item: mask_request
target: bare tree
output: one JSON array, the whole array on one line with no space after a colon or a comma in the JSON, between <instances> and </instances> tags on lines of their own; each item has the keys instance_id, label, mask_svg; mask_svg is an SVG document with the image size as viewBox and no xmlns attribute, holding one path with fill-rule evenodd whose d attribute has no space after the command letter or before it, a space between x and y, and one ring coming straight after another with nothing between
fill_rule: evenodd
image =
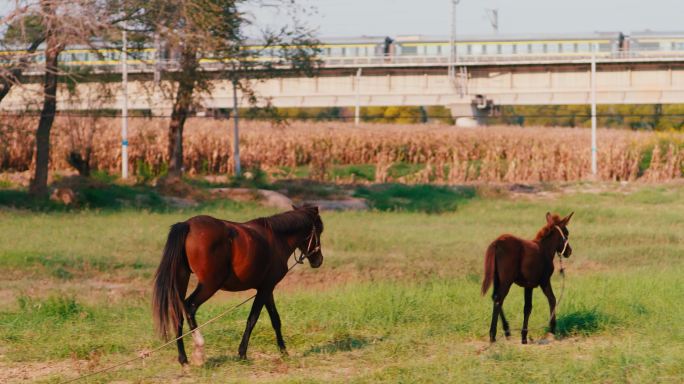
<instances>
[{"instance_id":1,"label":"bare tree","mask_svg":"<svg viewBox=\"0 0 684 384\"><path fill-rule=\"evenodd\" d=\"M29 48L34 47L33 51L20 53L15 66L10 72L12 76L4 76L3 92L8 93L11 86L21 80L21 72L31 60L29 56L44 42L44 60L41 64L44 74L42 92L43 102L36 135L36 169L29 188L31 194L38 196L47 194L47 186L51 129L57 110L57 94L59 78L70 74L60 69L60 53L69 45L79 45L92 46L92 42L99 36L103 36L109 27L110 21L104 11L106 2L97 0L73 0L68 2L56 0L17 1L8 21L12 26L5 34L5 38L9 37L16 44L28 44Z\"/></svg>"},{"instance_id":2,"label":"bare tree","mask_svg":"<svg viewBox=\"0 0 684 384\"><path fill-rule=\"evenodd\" d=\"M175 92L168 134L169 173L173 176L181 176L183 169L183 129L186 121L200 95L211 91L213 80L228 77L236 92L239 88L253 105L257 100L257 95L253 92L251 80L277 76L283 70L309 72L315 67L316 41L311 30L304 27L293 17L291 23L276 30L263 30L259 39L251 41L247 39L246 29L254 25L248 14L242 11L241 6L262 4L262 0L123 0L122 7L130 20L131 32L144 36L149 43L156 38L162 40L171 60L164 77L173 83ZM271 0L271 4L279 4L285 8L296 9L295 2L291 0Z\"/></svg>"}]
</instances>

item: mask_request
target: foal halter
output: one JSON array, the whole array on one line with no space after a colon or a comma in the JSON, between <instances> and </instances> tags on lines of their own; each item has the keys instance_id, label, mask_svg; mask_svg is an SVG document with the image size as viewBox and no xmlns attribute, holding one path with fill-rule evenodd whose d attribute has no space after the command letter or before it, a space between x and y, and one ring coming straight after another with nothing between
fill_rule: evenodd
<instances>
[{"instance_id":1,"label":"foal halter","mask_svg":"<svg viewBox=\"0 0 684 384\"><path fill-rule=\"evenodd\" d=\"M313 225L311 234L309 236L309 240L307 246L307 252L301 252L299 257L295 256L294 258L295 262L299 264L303 264L303 261L313 254L319 251L321 247L320 244L320 240L317 233L316 229L316 225ZM312 249L312 244L315 245Z\"/></svg>"},{"instance_id":2,"label":"foal halter","mask_svg":"<svg viewBox=\"0 0 684 384\"><path fill-rule=\"evenodd\" d=\"M558 225L553 226L557 229L561 236L564 242L563 247L561 251L557 253L559 258L560 266L560 273L563 274L564 272L564 268L562 263L562 259L563 255L565 252L569 243L569 241L568 237L566 237L561 229Z\"/></svg>"}]
</instances>

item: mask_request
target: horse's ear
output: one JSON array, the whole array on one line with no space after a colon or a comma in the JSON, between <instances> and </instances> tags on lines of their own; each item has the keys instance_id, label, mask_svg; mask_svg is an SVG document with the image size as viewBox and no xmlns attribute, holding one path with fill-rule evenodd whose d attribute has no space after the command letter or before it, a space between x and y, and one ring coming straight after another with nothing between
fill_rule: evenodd
<instances>
[{"instance_id":1,"label":"horse's ear","mask_svg":"<svg viewBox=\"0 0 684 384\"><path fill-rule=\"evenodd\" d=\"M567 217L563 219L563 225L567 225L571 218L574 214L574 211L572 212Z\"/></svg>"},{"instance_id":2,"label":"horse's ear","mask_svg":"<svg viewBox=\"0 0 684 384\"><path fill-rule=\"evenodd\" d=\"M553 225L554 223L553 218L550 212L547 212L546 214L546 218L547 222L549 225Z\"/></svg>"}]
</instances>

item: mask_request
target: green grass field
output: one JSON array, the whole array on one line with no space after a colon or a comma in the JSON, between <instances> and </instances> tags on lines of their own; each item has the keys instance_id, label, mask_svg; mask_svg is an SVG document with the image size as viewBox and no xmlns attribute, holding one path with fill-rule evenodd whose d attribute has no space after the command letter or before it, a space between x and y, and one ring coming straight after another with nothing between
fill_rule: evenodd
<instances>
[{"instance_id":1,"label":"green grass field","mask_svg":"<svg viewBox=\"0 0 684 384\"><path fill-rule=\"evenodd\" d=\"M684 376L684 187L673 185L658 187L642 186L627 194L615 192L571 193L529 198L482 197L460 200L454 212L438 214L402 212L359 212L323 213L326 228L322 241L325 261L320 270L298 265L275 292L290 356L280 356L265 310L252 336L247 361L237 361L237 349L249 309L246 305L204 329L208 362L183 374L176 360L175 346L106 374L89 378L87 382L479 382L573 382L683 382ZM236 221L274 213L252 205L213 204L196 209L177 211L127 209L35 212L5 208L0 216L0 382L17 381L59 382L124 360L162 343L154 336L150 309L151 283L169 225L201 212ZM552 343L521 345L518 331L507 342L499 332L499 342L489 346L490 299L479 295L483 254L488 243L504 231L530 238L544 223L545 212L576 213L569 227L574 254L567 261L567 282L558 311L559 335ZM200 309L197 321L204 321L252 294L220 292ZM543 337L549 308L541 291L535 290L530 336L536 341ZM521 328L523 289L514 287L503 307L513 328ZM561 278L554 275L553 284L558 297Z\"/></svg>"}]
</instances>

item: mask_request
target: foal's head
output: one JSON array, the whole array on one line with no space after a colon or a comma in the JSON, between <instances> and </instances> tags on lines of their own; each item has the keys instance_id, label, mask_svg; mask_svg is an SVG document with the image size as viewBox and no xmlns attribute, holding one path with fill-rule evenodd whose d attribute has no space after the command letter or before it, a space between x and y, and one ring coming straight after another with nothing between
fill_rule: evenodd
<instances>
[{"instance_id":1,"label":"foal's head","mask_svg":"<svg viewBox=\"0 0 684 384\"><path fill-rule=\"evenodd\" d=\"M537 240L548 239L552 241L554 251L566 258L572 254L572 249L569 243L569 232L567 228L567 225L574 213L573 212L564 218L560 218L557 214L553 214L547 212L546 217L547 225L538 232L537 236Z\"/></svg>"},{"instance_id":2,"label":"foal's head","mask_svg":"<svg viewBox=\"0 0 684 384\"><path fill-rule=\"evenodd\" d=\"M312 225L311 231L297 247L302 253L306 255L311 267L316 268L320 267L323 262L323 254L322 254L320 238L324 228L323 223L320 216L318 207L316 206L305 204L305 205L298 207L293 206L294 210L305 213L311 221Z\"/></svg>"}]
</instances>

